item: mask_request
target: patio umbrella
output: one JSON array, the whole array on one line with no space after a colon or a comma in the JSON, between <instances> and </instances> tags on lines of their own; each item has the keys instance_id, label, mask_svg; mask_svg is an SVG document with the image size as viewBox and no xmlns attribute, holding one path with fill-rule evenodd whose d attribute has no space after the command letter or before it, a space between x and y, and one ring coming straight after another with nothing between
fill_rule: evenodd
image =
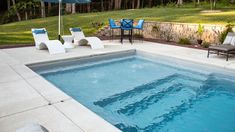
<instances>
[{"instance_id":1,"label":"patio umbrella","mask_svg":"<svg viewBox=\"0 0 235 132\"><path fill-rule=\"evenodd\" d=\"M89 3L92 1L90 0L40 0L44 2L57 3L59 4L59 9L58 24L58 38L60 41L61 29L61 9L62 3L79 3L77 4Z\"/></svg>"}]
</instances>

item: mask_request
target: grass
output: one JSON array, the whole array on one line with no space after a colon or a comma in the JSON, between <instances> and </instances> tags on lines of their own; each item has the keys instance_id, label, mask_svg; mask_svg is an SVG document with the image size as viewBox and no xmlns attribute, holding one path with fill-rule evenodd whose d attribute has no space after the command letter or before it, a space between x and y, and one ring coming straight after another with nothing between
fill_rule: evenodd
<instances>
[{"instance_id":1,"label":"grass","mask_svg":"<svg viewBox=\"0 0 235 132\"><path fill-rule=\"evenodd\" d=\"M108 25L108 18L112 18L118 20L122 18L144 19L148 21L172 22L193 23L200 23L221 24L225 24L229 21L231 22L235 22L235 7L225 8L221 9L222 12L216 13L202 13L203 8L194 8L188 7L178 8L174 7L168 8L159 7L161 8L152 8L129 10L113 11L105 12L89 13L81 14L67 15L63 16L64 25L63 27L62 34L70 34L68 29L71 27L82 27L86 35L94 35L98 29L92 27L92 22L103 22ZM21 44L33 44L33 40L31 32L31 28L36 28L45 27L48 31L50 39L57 39L57 21L58 17L47 17L49 18L37 19L31 20L13 23L8 24L0 25L0 45Z\"/></svg>"}]
</instances>

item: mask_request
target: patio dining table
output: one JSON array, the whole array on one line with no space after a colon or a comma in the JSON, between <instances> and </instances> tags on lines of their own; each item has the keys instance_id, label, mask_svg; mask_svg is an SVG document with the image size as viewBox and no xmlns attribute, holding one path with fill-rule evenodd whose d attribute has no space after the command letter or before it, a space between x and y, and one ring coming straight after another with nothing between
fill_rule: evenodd
<instances>
[{"instance_id":1,"label":"patio dining table","mask_svg":"<svg viewBox=\"0 0 235 132\"><path fill-rule=\"evenodd\" d=\"M126 35L127 36L131 44L132 44L133 40L133 28L134 20L132 19L122 19L120 22L121 36L121 43L123 43L123 40ZM125 35L125 31L128 31L128 33L129 34Z\"/></svg>"}]
</instances>

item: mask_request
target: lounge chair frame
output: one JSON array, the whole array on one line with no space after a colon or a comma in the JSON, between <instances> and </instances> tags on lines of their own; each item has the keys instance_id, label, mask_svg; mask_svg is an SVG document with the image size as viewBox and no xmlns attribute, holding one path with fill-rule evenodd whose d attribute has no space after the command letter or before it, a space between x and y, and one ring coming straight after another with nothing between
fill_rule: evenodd
<instances>
[{"instance_id":1,"label":"lounge chair frame","mask_svg":"<svg viewBox=\"0 0 235 132\"><path fill-rule=\"evenodd\" d=\"M231 32L229 32L226 37L223 43L224 44L214 46L210 46L208 49L208 50L207 58L209 58L210 54L225 55L226 55L226 61L228 61L229 57L231 54L235 54L235 34Z\"/></svg>"},{"instance_id":2,"label":"lounge chair frame","mask_svg":"<svg viewBox=\"0 0 235 132\"><path fill-rule=\"evenodd\" d=\"M226 61L228 61L229 57L229 55L235 54L235 47L234 45L234 50L228 50L228 51L216 49L210 48L208 48L208 51L207 58L209 58L210 54L224 55L226 56Z\"/></svg>"}]
</instances>

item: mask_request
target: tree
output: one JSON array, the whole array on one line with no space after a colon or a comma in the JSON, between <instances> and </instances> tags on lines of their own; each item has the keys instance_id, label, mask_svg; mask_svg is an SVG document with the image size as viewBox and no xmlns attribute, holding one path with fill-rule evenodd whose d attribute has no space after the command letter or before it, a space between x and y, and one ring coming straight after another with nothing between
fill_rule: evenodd
<instances>
[{"instance_id":1,"label":"tree","mask_svg":"<svg viewBox=\"0 0 235 132\"><path fill-rule=\"evenodd\" d=\"M197 4L200 5L200 0L197 0Z\"/></svg>"},{"instance_id":2,"label":"tree","mask_svg":"<svg viewBox=\"0 0 235 132\"><path fill-rule=\"evenodd\" d=\"M101 2L101 11L104 11L104 4L103 0L101 0L100 4Z\"/></svg>"},{"instance_id":3,"label":"tree","mask_svg":"<svg viewBox=\"0 0 235 132\"><path fill-rule=\"evenodd\" d=\"M149 1L148 4L149 7L152 7L152 0L147 0Z\"/></svg>"},{"instance_id":4,"label":"tree","mask_svg":"<svg viewBox=\"0 0 235 132\"><path fill-rule=\"evenodd\" d=\"M119 0L115 0L114 6L115 4L115 9L119 9Z\"/></svg>"},{"instance_id":5,"label":"tree","mask_svg":"<svg viewBox=\"0 0 235 132\"><path fill-rule=\"evenodd\" d=\"M136 8L135 7L135 1L137 0L132 0L132 9Z\"/></svg>"},{"instance_id":6,"label":"tree","mask_svg":"<svg viewBox=\"0 0 235 132\"><path fill-rule=\"evenodd\" d=\"M21 17L19 11L18 13L18 9L17 9L15 0L12 0L13 7L18 19L18 21L21 21Z\"/></svg>"},{"instance_id":7,"label":"tree","mask_svg":"<svg viewBox=\"0 0 235 132\"><path fill-rule=\"evenodd\" d=\"M117 9L121 9L121 6L122 0L116 0L114 1L115 7L113 8Z\"/></svg>"},{"instance_id":8,"label":"tree","mask_svg":"<svg viewBox=\"0 0 235 132\"><path fill-rule=\"evenodd\" d=\"M67 13L71 13L72 9L72 5L68 3L66 3L66 7L65 10Z\"/></svg>"},{"instance_id":9,"label":"tree","mask_svg":"<svg viewBox=\"0 0 235 132\"><path fill-rule=\"evenodd\" d=\"M112 10L113 8L113 6L114 0L110 0L109 5L109 10Z\"/></svg>"},{"instance_id":10,"label":"tree","mask_svg":"<svg viewBox=\"0 0 235 132\"><path fill-rule=\"evenodd\" d=\"M144 8L144 6L145 0L142 0L141 7Z\"/></svg>"},{"instance_id":11,"label":"tree","mask_svg":"<svg viewBox=\"0 0 235 132\"><path fill-rule=\"evenodd\" d=\"M91 4L89 2L87 5L87 12L90 12L91 10Z\"/></svg>"},{"instance_id":12,"label":"tree","mask_svg":"<svg viewBox=\"0 0 235 132\"><path fill-rule=\"evenodd\" d=\"M48 6L48 15L50 13L51 9L51 3L49 1Z\"/></svg>"},{"instance_id":13,"label":"tree","mask_svg":"<svg viewBox=\"0 0 235 132\"><path fill-rule=\"evenodd\" d=\"M139 10L140 6L140 0L137 0L137 4L136 8L138 8Z\"/></svg>"},{"instance_id":14,"label":"tree","mask_svg":"<svg viewBox=\"0 0 235 132\"><path fill-rule=\"evenodd\" d=\"M72 14L75 14L76 12L76 4L74 2L72 5Z\"/></svg>"},{"instance_id":15,"label":"tree","mask_svg":"<svg viewBox=\"0 0 235 132\"><path fill-rule=\"evenodd\" d=\"M180 6L183 4L183 0L177 0L177 5Z\"/></svg>"},{"instance_id":16,"label":"tree","mask_svg":"<svg viewBox=\"0 0 235 132\"><path fill-rule=\"evenodd\" d=\"M41 17L44 18L46 17L45 12L45 4L42 0L41 3Z\"/></svg>"},{"instance_id":17,"label":"tree","mask_svg":"<svg viewBox=\"0 0 235 132\"><path fill-rule=\"evenodd\" d=\"M11 4L10 0L7 0L7 6L8 12L10 10Z\"/></svg>"}]
</instances>

